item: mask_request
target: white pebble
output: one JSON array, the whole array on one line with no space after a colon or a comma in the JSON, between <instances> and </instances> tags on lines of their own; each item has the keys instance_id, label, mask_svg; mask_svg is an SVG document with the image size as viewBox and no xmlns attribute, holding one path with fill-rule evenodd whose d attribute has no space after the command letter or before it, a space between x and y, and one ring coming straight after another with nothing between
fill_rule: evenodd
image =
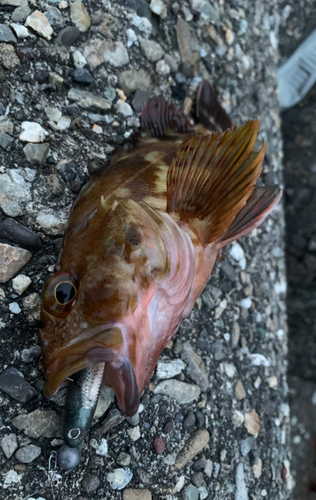
<instances>
[{"instance_id":1,"label":"white pebble","mask_svg":"<svg viewBox=\"0 0 316 500\"><path fill-rule=\"evenodd\" d=\"M19 137L19 139L26 142L35 143L43 142L48 134L44 128L39 124L35 122L28 122L26 121L21 124L22 131Z\"/></svg>"},{"instance_id":2,"label":"white pebble","mask_svg":"<svg viewBox=\"0 0 316 500\"><path fill-rule=\"evenodd\" d=\"M74 66L77 68L83 68L87 63L86 59L85 58L79 50L75 50L72 55Z\"/></svg>"},{"instance_id":3,"label":"white pebble","mask_svg":"<svg viewBox=\"0 0 316 500\"><path fill-rule=\"evenodd\" d=\"M108 473L106 477L110 484L110 487L115 490L120 490L122 489L132 480L133 474L129 468L125 467L126 468L119 468L115 469L112 473Z\"/></svg>"},{"instance_id":4,"label":"white pebble","mask_svg":"<svg viewBox=\"0 0 316 500\"><path fill-rule=\"evenodd\" d=\"M21 308L19 306L17 302L13 302L9 304L9 309L12 313L17 314L19 314L21 312Z\"/></svg>"},{"instance_id":5,"label":"white pebble","mask_svg":"<svg viewBox=\"0 0 316 500\"><path fill-rule=\"evenodd\" d=\"M31 279L27 276L23 274L18 274L12 281L12 286L15 292L19 294L20 295L28 288L31 283Z\"/></svg>"},{"instance_id":6,"label":"white pebble","mask_svg":"<svg viewBox=\"0 0 316 500\"><path fill-rule=\"evenodd\" d=\"M185 367L185 365L183 361L179 359L175 359L173 360L164 360L158 361L156 375L158 379L167 379L172 378L177 375L180 374Z\"/></svg>"},{"instance_id":7,"label":"white pebble","mask_svg":"<svg viewBox=\"0 0 316 500\"><path fill-rule=\"evenodd\" d=\"M107 440L103 438L100 443L96 449L96 454L102 456L106 456L108 452L108 445Z\"/></svg>"},{"instance_id":8,"label":"white pebble","mask_svg":"<svg viewBox=\"0 0 316 500\"><path fill-rule=\"evenodd\" d=\"M127 42L127 46L128 48L132 46L137 40L137 36L135 32L135 31L130 28L126 30Z\"/></svg>"},{"instance_id":9,"label":"white pebble","mask_svg":"<svg viewBox=\"0 0 316 500\"><path fill-rule=\"evenodd\" d=\"M123 101L124 100L119 99L116 104L116 106L118 113L120 113L125 116L129 116L133 115L133 111L131 107L128 103Z\"/></svg>"},{"instance_id":10,"label":"white pebble","mask_svg":"<svg viewBox=\"0 0 316 500\"><path fill-rule=\"evenodd\" d=\"M129 429L128 430L127 432L131 439L131 440L135 442L136 441L141 437L141 434L139 425L138 425L134 427Z\"/></svg>"},{"instance_id":11,"label":"white pebble","mask_svg":"<svg viewBox=\"0 0 316 500\"><path fill-rule=\"evenodd\" d=\"M246 298L241 300L240 304L242 308L246 309L250 309L252 305L252 302L250 298L248 297Z\"/></svg>"},{"instance_id":12,"label":"white pebble","mask_svg":"<svg viewBox=\"0 0 316 500\"><path fill-rule=\"evenodd\" d=\"M259 353L252 353L254 354L249 354L249 357L251 361L254 366L262 366L269 367L270 365L270 361L263 355Z\"/></svg>"}]
</instances>

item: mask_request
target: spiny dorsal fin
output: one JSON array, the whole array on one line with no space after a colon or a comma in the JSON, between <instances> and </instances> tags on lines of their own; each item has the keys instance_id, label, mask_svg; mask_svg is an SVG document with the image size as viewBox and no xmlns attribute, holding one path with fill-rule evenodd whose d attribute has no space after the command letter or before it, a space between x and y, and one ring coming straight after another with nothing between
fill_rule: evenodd
<instances>
[{"instance_id":1,"label":"spiny dorsal fin","mask_svg":"<svg viewBox=\"0 0 316 500\"><path fill-rule=\"evenodd\" d=\"M140 119L142 128L149 131L153 137L162 137L165 133L167 129L176 129L180 132L185 132L189 121L182 111L167 103L165 99L161 96L156 96L148 99L143 108Z\"/></svg>"},{"instance_id":2,"label":"spiny dorsal fin","mask_svg":"<svg viewBox=\"0 0 316 500\"><path fill-rule=\"evenodd\" d=\"M207 80L203 80L198 87L196 98L196 116L198 120L205 127L210 130L219 131L223 131L232 127L232 122L228 115L218 100L218 93L215 88L215 86L210 84Z\"/></svg>"},{"instance_id":3,"label":"spiny dorsal fin","mask_svg":"<svg viewBox=\"0 0 316 500\"><path fill-rule=\"evenodd\" d=\"M221 238L221 246L225 246L235 240L248 233L262 223L266 217L278 203L282 195L282 190L277 186L269 186L271 187L262 188L256 187L243 208L238 214L227 231Z\"/></svg>"},{"instance_id":4,"label":"spiny dorsal fin","mask_svg":"<svg viewBox=\"0 0 316 500\"><path fill-rule=\"evenodd\" d=\"M236 127L224 132L218 132L205 136L196 134L184 141L178 149L176 156L169 169L167 177L167 212L179 214L181 220L189 223L191 227L197 231L201 241L205 244L218 240L230 226L236 216L245 204L261 172L261 165L264 157L265 143L258 152L253 152L259 128L259 120L253 120L240 127Z\"/></svg>"}]
</instances>

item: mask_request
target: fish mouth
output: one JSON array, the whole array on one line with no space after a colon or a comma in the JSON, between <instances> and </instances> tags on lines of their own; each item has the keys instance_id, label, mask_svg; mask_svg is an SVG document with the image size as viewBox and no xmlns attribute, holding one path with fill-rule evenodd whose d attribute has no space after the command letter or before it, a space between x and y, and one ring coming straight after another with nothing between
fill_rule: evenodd
<instances>
[{"instance_id":1,"label":"fish mouth","mask_svg":"<svg viewBox=\"0 0 316 500\"><path fill-rule=\"evenodd\" d=\"M51 353L45 361L46 382L44 388L44 395L49 398L53 397L65 381L76 373L90 366L101 362L105 363L115 361L119 358L123 340L122 334L120 329L116 327L110 329L104 330L92 336L91 332L85 332L78 337L76 341L55 350Z\"/></svg>"}]
</instances>

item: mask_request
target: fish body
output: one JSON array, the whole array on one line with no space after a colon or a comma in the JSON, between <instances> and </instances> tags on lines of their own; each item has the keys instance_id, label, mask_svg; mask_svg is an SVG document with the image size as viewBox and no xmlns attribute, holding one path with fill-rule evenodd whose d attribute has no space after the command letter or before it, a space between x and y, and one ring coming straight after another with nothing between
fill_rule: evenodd
<instances>
[{"instance_id":1,"label":"fish body","mask_svg":"<svg viewBox=\"0 0 316 500\"><path fill-rule=\"evenodd\" d=\"M256 120L226 131L210 132L212 109L219 115L216 123L230 124L228 117L214 100L208 83L204 82L198 91L197 113L201 123L198 135L188 129L186 117L159 98L149 102L143 113L143 125L161 138L144 136L132 151L120 151L113 156L110 168L91 178L73 205L55 273L46 283L42 297L42 318L44 326L39 334L46 377L45 394L51 397L66 379L81 371L97 365L104 368L103 383L115 390L119 405L126 415L136 414L140 396L156 365L158 357L168 341L175 333L182 319L188 316L209 278L215 262L224 246L259 225L280 199L279 187L263 188L256 187L264 155L264 145L258 152L254 151L259 124ZM175 132L172 127L178 127L182 132Z\"/></svg>"}]
</instances>

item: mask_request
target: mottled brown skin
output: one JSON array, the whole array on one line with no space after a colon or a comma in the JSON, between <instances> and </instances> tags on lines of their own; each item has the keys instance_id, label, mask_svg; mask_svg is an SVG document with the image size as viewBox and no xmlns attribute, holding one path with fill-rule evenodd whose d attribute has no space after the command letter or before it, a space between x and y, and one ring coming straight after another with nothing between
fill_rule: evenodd
<instances>
[{"instance_id":1,"label":"mottled brown skin","mask_svg":"<svg viewBox=\"0 0 316 500\"><path fill-rule=\"evenodd\" d=\"M160 139L143 136L138 146L132 151L121 151L113 156L110 171L90 179L73 205L55 275L49 279L43 291L42 318L44 325L40 336L46 380L45 392L48 397L53 395L64 381L74 373L92 364L105 361L104 383L115 390L120 407L130 416L137 411L140 396L154 369L161 351L177 329L182 319L188 315L209 278L218 254L223 246L260 224L279 198L279 191L258 190L254 187L261 170L264 148L258 153L253 153L258 127L258 122L253 122L242 128L205 140L198 135L183 142L192 132L181 134L170 132L169 136ZM76 297L66 305L57 304L54 292L59 282L70 281L76 289ZM209 161L212 149L215 155L218 168ZM218 176L221 167L223 175Z\"/></svg>"}]
</instances>

